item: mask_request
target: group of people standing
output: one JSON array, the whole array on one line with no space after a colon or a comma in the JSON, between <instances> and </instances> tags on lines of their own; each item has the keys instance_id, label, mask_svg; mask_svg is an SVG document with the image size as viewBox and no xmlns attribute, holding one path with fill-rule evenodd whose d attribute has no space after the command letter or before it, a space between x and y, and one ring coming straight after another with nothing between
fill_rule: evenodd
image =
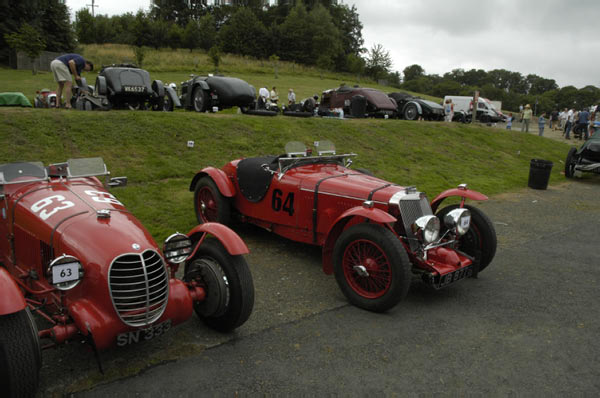
<instances>
[{"instance_id":1,"label":"group of people standing","mask_svg":"<svg viewBox=\"0 0 600 398\"><path fill-rule=\"evenodd\" d=\"M577 112L574 108L570 109L566 108L562 111L554 110L548 116L544 111L538 118L538 132L539 136L543 136L547 117L549 124L549 128L553 130L562 130L562 134L566 139L570 139L571 130L572 131L586 140L594 131L594 125L596 110L597 106L589 108L589 110L585 108ZM521 132L529 132L529 125L533 117L533 113L529 104L520 107ZM510 113L507 128L509 130L513 119Z\"/></svg>"}]
</instances>

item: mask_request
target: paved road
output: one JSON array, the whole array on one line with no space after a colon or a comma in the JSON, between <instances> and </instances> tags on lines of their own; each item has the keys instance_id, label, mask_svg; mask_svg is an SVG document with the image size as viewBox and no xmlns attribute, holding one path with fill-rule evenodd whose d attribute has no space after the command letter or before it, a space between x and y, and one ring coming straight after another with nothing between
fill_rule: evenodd
<instances>
[{"instance_id":1,"label":"paved road","mask_svg":"<svg viewBox=\"0 0 600 398\"><path fill-rule=\"evenodd\" d=\"M480 205L494 221L500 243L495 260L477 279L468 279L443 291L432 291L415 281L406 300L387 314L374 314L346 305L333 280L319 273L319 252L276 238L259 247L257 242L270 236L253 229L244 232L244 237L257 247L254 262L264 255L278 255L277 263L256 265L257 308L250 321L231 337L216 337L205 330L196 330L196 337L212 343L177 360L163 361L132 376L104 384L102 378L94 379L95 387L76 394L85 397L122 396L170 396L260 394L414 395L444 393L540 396L549 394L598 396L600 392L600 346L597 342L600 333L598 251L597 238L600 234L600 178L586 178L541 191L526 189L517 193L499 195ZM152 342L146 350L160 351L161 342ZM126 363L113 360L109 365L126 367Z\"/></svg>"}]
</instances>

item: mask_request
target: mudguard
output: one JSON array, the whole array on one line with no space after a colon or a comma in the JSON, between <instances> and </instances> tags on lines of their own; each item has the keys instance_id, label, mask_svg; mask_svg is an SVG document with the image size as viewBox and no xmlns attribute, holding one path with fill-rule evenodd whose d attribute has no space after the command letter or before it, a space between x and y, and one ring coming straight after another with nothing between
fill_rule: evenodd
<instances>
[{"instance_id":1,"label":"mudguard","mask_svg":"<svg viewBox=\"0 0 600 398\"><path fill-rule=\"evenodd\" d=\"M465 198L473 200L480 201L488 200L487 196L477 191L471 190L465 187L460 187L447 190L441 193L431 201L431 206L433 213L435 213L440 204L445 198L455 196L462 198L461 203L461 208Z\"/></svg>"},{"instance_id":2,"label":"mudguard","mask_svg":"<svg viewBox=\"0 0 600 398\"><path fill-rule=\"evenodd\" d=\"M23 294L11 275L5 268L0 268L0 290L1 294L0 301L0 315L5 315L21 311L27 307Z\"/></svg>"},{"instance_id":3,"label":"mudguard","mask_svg":"<svg viewBox=\"0 0 600 398\"><path fill-rule=\"evenodd\" d=\"M196 79L193 86L193 88L194 90L196 86L200 86L203 90L210 90L210 88L208 84L205 80L201 79ZM190 93L191 94L193 93L193 89Z\"/></svg>"},{"instance_id":4,"label":"mudguard","mask_svg":"<svg viewBox=\"0 0 600 398\"><path fill-rule=\"evenodd\" d=\"M98 76L96 80L96 86L97 90L96 95L103 95L103 96L107 95L107 87L106 78L103 76Z\"/></svg>"},{"instance_id":5,"label":"mudguard","mask_svg":"<svg viewBox=\"0 0 600 398\"><path fill-rule=\"evenodd\" d=\"M194 177L190 185L189 189L192 193L195 189L196 184L201 177L208 175L214 181L221 194L226 197L233 197L236 192L232 182L228 179L226 174L222 170L212 167L208 167L203 169L198 173Z\"/></svg>"},{"instance_id":6,"label":"mudguard","mask_svg":"<svg viewBox=\"0 0 600 398\"><path fill-rule=\"evenodd\" d=\"M417 108L419 116L423 114L423 112L421 104L415 101L408 101L403 108L402 112L404 113L404 111L409 104L414 104Z\"/></svg>"},{"instance_id":7,"label":"mudguard","mask_svg":"<svg viewBox=\"0 0 600 398\"><path fill-rule=\"evenodd\" d=\"M176 92L172 87L168 86L166 86L165 89L166 93L172 101L174 105L174 107L181 108L181 103L178 97Z\"/></svg>"},{"instance_id":8,"label":"mudguard","mask_svg":"<svg viewBox=\"0 0 600 398\"><path fill-rule=\"evenodd\" d=\"M342 232L347 222L354 217L364 217L376 223L384 225L395 222L398 220L388 213L380 209L374 208L368 208L361 206L357 206L346 211L337 218L328 232L322 250L323 272L328 275L333 274L333 269L332 254L335 243Z\"/></svg>"},{"instance_id":9,"label":"mudguard","mask_svg":"<svg viewBox=\"0 0 600 398\"><path fill-rule=\"evenodd\" d=\"M162 81L160 80L154 80L152 83L152 89L158 98L160 98L164 97L165 93L164 85Z\"/></svg>"},{"instance_id":10,"label":"mudguard","mask_svg":"<svg viewBox=\"0 0 600 398\"><path fill-rule=\"evenodd\" d=\"M233 230L222 224L210 222L208 223L201 224L192 229L187 235L198 243L189 257L193 257L195 253L201 245L202 240L201 238L195 239L192 237L195 235L209 233L217 238L223 245L230 255L240 255L249 253L249 249L244 242Z\"/></svg>"}]
</instances>

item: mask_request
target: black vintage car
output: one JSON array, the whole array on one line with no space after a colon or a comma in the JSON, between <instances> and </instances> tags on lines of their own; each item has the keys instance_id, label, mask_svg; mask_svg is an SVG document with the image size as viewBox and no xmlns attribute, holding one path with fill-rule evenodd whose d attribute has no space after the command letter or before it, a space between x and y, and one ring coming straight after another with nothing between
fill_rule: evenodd
<instances>
[{"instance_id":1,"label":"black vintage car","mask_svg":"<svg viewBox=\"0 0 600 398\"><path fill-rule=\"evenodd\" d=\"M576 172L588 172L598 174L600 174L600 123L595 126L595 131L589 139L585 141L579 149L572 147L569 151L565 163L565 176L568 178L572 178Z\"/></svg>"},{"instance_id":2,"label":"black vintage car","mask_svg":"<svg viewBox=\"0 0 600 398\"><path fill-rule=\"evenodd\" d=\"M180 100L183 108L190 110L194 110L198 112L213 111L229 108L237 106L245 113L248 109L253 109L255 105L256 92L255 88L242 79L231 77L208 75L210 76L195 76L193 74L191 79L181 84L181 93Z\"/></svg>"},{"instance_id":3,"label":"black vintage car","mask_svg":"<svg viewBox=\"0 0 600 398\"><path fill-rule=\"evenodd\" d=\"M444 119L444 110L442 106L432 101L422 99L403 92L395 92L388 94L390 98L394 99L398 105L397 114L398 117L408 120L416 120L420 118L427 120L440 121Z\"/></svg>"},{"instance_id":4,"label":"black vintage car","mask_svg":"<svg viewBox=\"0 0 600 398\"><path fill-rule=\"evenodd\" d=\"M120 109L143 110L147 109L169 111L173 111L174 107L180 105L175 91L171 88L166 86L159 80L151 81L147 71L132 64L114 64L109 66L103 66L98 75L93 89L84 82L76 89L75 107L82 110L99 109L105 110L112 109Z\"/></svg>"}]
</instances>

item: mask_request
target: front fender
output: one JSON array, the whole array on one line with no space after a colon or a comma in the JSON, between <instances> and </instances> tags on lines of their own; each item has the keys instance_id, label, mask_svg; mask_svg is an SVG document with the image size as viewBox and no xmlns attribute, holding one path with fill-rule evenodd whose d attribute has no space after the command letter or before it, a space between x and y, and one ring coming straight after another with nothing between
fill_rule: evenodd
<instances>
[{"instance_id":1,"label":"front fender","mask_svg":"<svg viewBox=\"0 0 600 398\"><path fill-rule=\"evenodd\" d=\"M326 239L322 249L322 262L323 272L328 275L333 274L333 265L332 256L335 243L343 231L347 223L354 217L364 217L373 222L387 226L387 224L396 222L398 220L388 213L380 209L374 208L366 208L361 206L357 206L346 211L336 219L326 236Z\"/></svg>"},{"instance_id":2,"label":"front fender","mask_svg":"<svg viewBox=\"0 0 600 398\"><path fill-rule=\"evenodd\" d=\"M0 268L0 290L1 294L0 299L0 315L5 315L14 313L25 309L27 305L21 290L8 271L4 268Z\"/></svg>"},{"instance_id":3,"label":"front fender","mask_svg":"<svg viewBox=\"0 0 600 398\"><path fill-rule=\"evenodd\" d=\"M408 101L403 108L403 112L409 104L414 104L417 108L419 116L420 114L421 116L423 112L421 104L415 101Z\"/></svg>"},{"instance_id":4,"label":"front fender","mask_svg":"<svg viewBox=\"0 0 600 398\"><path fill-rule=\"evenodd\" d=\"M208 84L205 80L201 79L196 79L193 85L192 94L194 89L198 86L199 86L204 90L210 90L210 88Z\"/></svg>"},{"instance_id":5,"label":"front fender","mask_svg":"<svg viewBox=\"0 0 600 398\"><path fill-rule=\"evenodd\" d=\"M201 244L203 239L197 235L204 235L209 233L217 238L223 245L230 255L239 255L248 254L249 250L245 243L233 230L222 224L210 222L208 223L200 224L194 228L188 233L188 237L197 242L196 246L190 256L192 258Z\"/></svg>"},{"instance_id":6,"label":"front fender","mask_svg":"<svg viewBox=\"0 0 600 398\"><path fill-rule=\"evenodd\" d=\"M445 198L454 196L461 197L464 199L467 198L472 200L481 201L488 200L487 196L477 191L472 190L465 188L460 187L447 190L441 193L431 201L431 206L433 213L435 213L440 204Z\"/></svg>"},{"instance_id":7,"label":"front fender","mask_svg":"<svg viewBox=\"0 0 600 398\"><path fill-rule=\"evenodd\" d=\"M177 95L176 91L171 87L169 86L165 86L164 88L166 92L166 93L172 101L174 105L174 107L181 108L181 104L180 100Z\"/></svg>"},{"instance_id":8,"label":"front fender","mask_svg":"<svg viewBox=\"0 0 600 398\"><path fill-rule=\"evenodd\" d=\"M198 181L201 177L208 175L214 181L218 188L221 194L226 197L233 197L235 194L235 189L232 183L227 176L224 171L213 167L208 167L203 169L195 175L190 185L189 190L193 192Z\"/></svg>"}]
</instances>

